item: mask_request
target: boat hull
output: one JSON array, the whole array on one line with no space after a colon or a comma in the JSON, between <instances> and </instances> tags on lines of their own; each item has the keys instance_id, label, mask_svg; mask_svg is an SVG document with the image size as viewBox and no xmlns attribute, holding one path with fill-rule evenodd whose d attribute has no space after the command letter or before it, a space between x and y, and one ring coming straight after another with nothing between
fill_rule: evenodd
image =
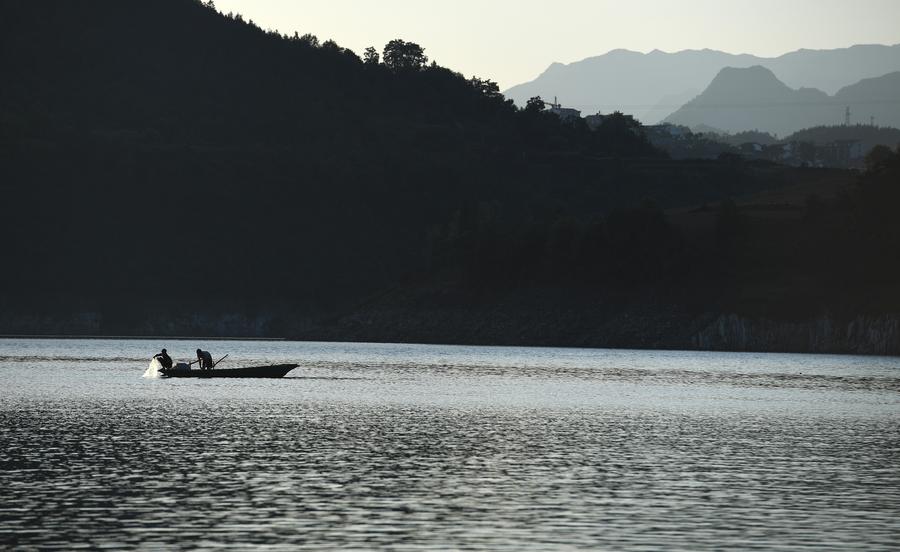
<instances>
[{"instance_id":1,"label":"boat hull","mask_svg":"<svg viewBox=\"0 0 900 552\"><path fill-rule=\"evenodd\" d=\"M177 370L173 369L160 371L161 376L167 378L267 378L272 379L284 377L288 373L299 366L298 364L283 364L277 365L256 367L225 369L199 370Z\"/></svg>"}]
</instances>

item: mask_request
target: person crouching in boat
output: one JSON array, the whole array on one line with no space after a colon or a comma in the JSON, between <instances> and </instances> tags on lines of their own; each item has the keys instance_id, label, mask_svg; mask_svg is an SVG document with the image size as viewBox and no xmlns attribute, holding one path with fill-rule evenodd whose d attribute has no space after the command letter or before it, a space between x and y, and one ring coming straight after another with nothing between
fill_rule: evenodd
<instances>
[{"instance_id":1,"label":"person crouching in boat","mask_svg":"<svg viewBox=\"0 0 900 552\"><path fill-rule=\"evenodd\" d=\"M156 354L153 358L157 360L164 369L171 369L173 365L173 361L171 357L167 354L167 350L164 348L160 353Z\"/></svg>"},{"instance_id":2,"label":"person crouching in boat","mask_svg":"<svg viewBox=\"0 0 900 552\"><path fill-rule=\"evenodd\" d=\"M210 370L214 368L214 364L210 352L202 350L198 348L196 352L197 352L197 358L200 364L200 370Z\"/></svg>"}]
</instances>

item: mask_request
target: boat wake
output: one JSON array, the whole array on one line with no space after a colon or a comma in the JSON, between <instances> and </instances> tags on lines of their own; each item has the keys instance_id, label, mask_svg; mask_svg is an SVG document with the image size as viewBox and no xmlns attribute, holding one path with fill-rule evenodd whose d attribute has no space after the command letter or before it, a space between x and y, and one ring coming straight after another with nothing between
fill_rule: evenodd
<instances>
[{"instance_id":1,"label":"boat wake","mask_svg":"<svg viewBox=\"0 0 900 552\"><path fill-rule=\"evenodd\" d=\"M149 366L142 376L144 378L161 378L162 376L160 371L162 367L158 360L154 358L150 362Z\"/></svg>"}]
</instances>

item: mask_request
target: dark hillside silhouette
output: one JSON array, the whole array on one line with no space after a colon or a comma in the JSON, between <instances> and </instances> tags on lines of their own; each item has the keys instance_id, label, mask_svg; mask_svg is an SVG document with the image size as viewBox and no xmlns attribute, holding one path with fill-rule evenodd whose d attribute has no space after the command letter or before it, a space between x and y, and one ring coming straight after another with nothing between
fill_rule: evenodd
<instances>
[{"instance_id":1,"label":"dark hillside silhouette","mask_svg":"<svg viewBox=\"0 0 900 552\"><path fill-rule=\"evenodd\" d=\"M304 30L286 37L192 0L67 2L3 1L0 6L0 184L5 270L0 271L0 332L202 334L411 339L417 335L410 324L434 310L464 313L454 322L438 323L428 340L467 340L482 327L477 314L493 308L508 320L542 320L528 332L512 323L494 336L497 342L534 341L536 328L548 329L542 342L572 344L568 323L596 321L606 313L660 312L690 304L694 312L717 313L723 304L740 310L756 303L734 296L743 261L783 243L739 224L745 206L725 210L724 201L802 184L811 190L855 180L850 172L794 169L725 155L714 161L674 161L650 145L637 121L621 112L598 118L591 128L582 119L562 120L538 99L521 110L504 98L490 78L468 78L428 61L427 47L399 40L358 55ZM370 333L349 331L344 315L408 304L418 309L403 320L363 325ZM797 290L791 276L816 277L808 267L776 263L754 283L761 290ZM670 211L699 208L697 220L721 211L723 225L692 232L670 219ZM833 234L817 228L809 233L809 251L827 251ZM807 302L807 315L834 306L825 283L824 292ZM546 305L569 305L574 315L558 317L549 332ZM824 212L845 212L833 195L823 196ZM621 345L648 328L623 325ZM851 287L865 284L864 273L850 273ZM595 310L587 297L614 302ZM697 248L706 237L715 248Z\"/></svg>"},{"instance_id":2,"label":"dark hillside silhouette","mask_svg":"<svg viewBox=\"0 0 900 552\"><path fill-rule=\"evenodd\" d=\"M505 219L487 206L466 213L449 231L449 244L456 261L430 278L396 290L323 326L297 333L304 338L495 344L526 344L614 347L685 348L777 351L900 354L897 315L900 310L900 292L895 277L900 266L900 229L892 212L897 204L900 151L879 146L869 157L869 169L857 178L840 171L801 169L782 175L791 185L729 200L664 211L651 202L586 221L566 215L524 225Z\"/></svg>"},{"instance_id":3,"label":"dark hillside silhouette","mask_svg":"<svg viewBox=\"0 0 900 552\"><path fill-rule=\"evenodd\" d=\"M8 198L2 229L13 245L6 261L17 269L4 272L4 301L19 308L121 311L122 316L143 316L148 307L186 312L201 308L244 311L277 307L311 312L366 295L423 266L429 229L449 217L458 206L485 196L528 207L536 195L574 200L592 192L591 159L612 153L655 157L661 154L628 129L594 134L583 125L564 124L549 113L517 111L488 79L469 79L431 63L419 45L397 41L387 45L379 64L310 35L280 36L191 0L148 2L100 1L87 3L9 1L2 3L0 72L11 85L0 88L4 196ZM557 170L572 187L557 192Z\"/></svg>"},{"instance_id":4,"label":"dark hillside silhouette","mask_svg":"<svg viewBox=\"0 0 900 552\"><path fill-rule=\"evenodd\" d=\"M852 141L860 143L862 150L867 152L879 145L895 146L900 145L900 129L889 127L859 124L847 126L841 125L823 126L804 129L784 138L783 142L804 142L816 145L824 145L840 141Z\"/></svg>"}]
</instances>

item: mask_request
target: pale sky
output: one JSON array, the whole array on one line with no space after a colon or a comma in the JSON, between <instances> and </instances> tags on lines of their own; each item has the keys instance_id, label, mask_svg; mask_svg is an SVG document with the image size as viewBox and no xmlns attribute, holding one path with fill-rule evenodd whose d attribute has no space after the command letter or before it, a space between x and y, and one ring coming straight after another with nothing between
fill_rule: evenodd
<instances>
[{"instance_id":1,"label":"pale sky","mask_svg":"<svg viewBox=\"0 0 900 552\"><path fill-rule=\"evenodd\" d=\"M374 46L380 51L389 40L399 38L421 44L431 60L467 75L495 79L503 89L534 79L554 61L569 63L619 48L645 52L655 49L666 51L709 48L734 53L775 56L801 48L820 49L844 47L856 44L900 44L900 0L554 0L550 1L514 0L214 0L219 11L240 13L264 28L291 34L295 31L315 34L323 41L329 38L361 55L365 47Z\"/></svg>"}]
</instances>

